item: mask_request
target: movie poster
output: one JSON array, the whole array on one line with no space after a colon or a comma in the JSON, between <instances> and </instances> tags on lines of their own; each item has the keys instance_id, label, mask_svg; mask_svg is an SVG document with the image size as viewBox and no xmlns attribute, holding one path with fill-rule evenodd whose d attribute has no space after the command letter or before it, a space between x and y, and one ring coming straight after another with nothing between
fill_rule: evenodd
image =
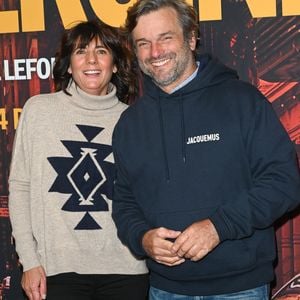
<instances>
[{"instance_id":1,"label":"movie poster","mask_svg":"<svg viewBox=\"0 0 300 300\"><path fill-rule=\"evenodd\" d=\"M53 91L52 72L55 54L62 30L74 21L98 18L113 26L122 25L126 15L126 9L136 1L116 0L97 1L93 0L72 0L68 1L58 0L45 1L41 0L0 0L0 299L18 300L25 299L20 286L21 272L14 246L9 219L8 202L8 176L14 135L23 106L29 97L38 94ZM293 142L300 158L300 36L300 0L266 0L262 1L230 0L189 0L199 13L200 43L202 52L208 52L217 57L224 63L238 71L240 78L257 86L272 104L278 116ZM276 266L276 279L272 286L273 299L300 299L300 218L297 211L278 221L276 225L277 231L278 259Z\"/></svg>"}]
</instances>

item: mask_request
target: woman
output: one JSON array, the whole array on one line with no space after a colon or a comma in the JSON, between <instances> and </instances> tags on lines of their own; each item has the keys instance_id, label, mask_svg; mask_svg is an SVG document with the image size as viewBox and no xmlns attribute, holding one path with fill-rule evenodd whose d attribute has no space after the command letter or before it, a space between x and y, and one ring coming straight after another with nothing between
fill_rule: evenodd
<instances>
[{"instance_id":1,"label":"woman","mask_svg":"<svg viewBox=\"0 0 300 300\"><path fill-rule=\"evenodd\" d=\"M117 30L98 21L80 22L65 32L62 38L60 50L57 55L53 73L56 93L34 96L25 103L16 134L9 180L10 191L9 204L11 220L17 249L23 268L22 286L29 298L34 300L47 299L81 300L90 299L145 299L148 285L147 269L143 261L133 257L127 248L118 240L114 223L111 218L111 204L114 173L114 164L111 145L111 136L115 124L127 105L119 101L127 102L134 96L136 89L132 76L128 51L121 43Z\"/></svg>"}]
</instances>

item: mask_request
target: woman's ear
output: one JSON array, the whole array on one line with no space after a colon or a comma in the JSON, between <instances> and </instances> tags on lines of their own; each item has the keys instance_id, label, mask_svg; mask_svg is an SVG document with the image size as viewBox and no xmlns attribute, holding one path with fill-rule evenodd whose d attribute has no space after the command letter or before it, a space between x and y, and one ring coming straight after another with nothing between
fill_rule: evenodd
<instances>
[{"instance_id":1,"label":"woman's ear","mask_svg":"<svg viewBox=\"0 0 300 300\"><path fill-rule=\"evenodd\" d=\"M116 73L117 72L117 68L115 64L113 68L113 73Z\"/></svg>"}]
</instances>

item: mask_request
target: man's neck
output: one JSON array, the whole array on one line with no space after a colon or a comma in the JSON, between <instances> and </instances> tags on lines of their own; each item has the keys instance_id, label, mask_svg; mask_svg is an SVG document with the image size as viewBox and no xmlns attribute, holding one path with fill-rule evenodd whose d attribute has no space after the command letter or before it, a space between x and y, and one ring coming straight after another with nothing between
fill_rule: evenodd
<instances>
[{"instance_id":1,"label":"man's neck","mask_svg":"<svg viewBox=\"0 0 300 300\"><path fill-rule=\"evenodd\" d=\"M200 64L200 62L198 61L196 61L193 68L193 72L186 78L174 87L173 88L171 87L168 91L164 91L167 92L169 94L171 94L180 89L186 85L190 82L196 77Z\"/></svg>"}]
</instances>

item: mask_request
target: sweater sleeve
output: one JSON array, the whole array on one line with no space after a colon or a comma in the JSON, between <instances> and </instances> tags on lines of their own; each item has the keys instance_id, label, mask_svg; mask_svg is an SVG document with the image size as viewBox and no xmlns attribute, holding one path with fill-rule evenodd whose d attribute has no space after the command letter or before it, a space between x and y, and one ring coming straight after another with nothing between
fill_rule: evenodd
<instances>
[{"instance_id":1,"label":"sweater sleeve","mask_svg":"<svg viewBox=\"0 0 300 300\"><path fill-rule=\"evenodd\" d=\"M234 199L220 207L210 218L217 230L221 241L229 239L239 239L249 236L256 230L268 228L279 218L299 205L300 201L300 181L295 149L287 133L281 124L270 103L258 92L256 96L255 110L255 114L250 117L251 121L250 128L248 125L245 147L251 171L252 184L248 190L244 190Z\"/></svg>"},{"instance_id":2,"label":"sweater sleeve","mask_svg":"<svg viewBox=\"0 0 300 300\"><path fill-rule=\"evenodd\" d=\"M11 163L10 167L9 184L9 211L12 228L12 233L16 243L16 250L19 256L20 261L23 266L23 270L25 271L34 267L41 265L38 256L36 248L36 242L33 235L31 220L30 177L30 162L29 137L27 133L26 122L26 114L25 109L23 109L16 133L15 137Z\"/></svg>"},{"instance_id":3,"label":"sweater sleeve","mask_svg":"<svg viewBox=\"0 0 300 300\"><path fill-rule=\"evenodd\" d=\"M133 254L139 257L145 257L146 253L143 248L142 243L142 238L147 231L151 229L149 225L147 224L144 216L138 205L137 200L134 195L124 164L122 162L119 146L119 133L116 125L113 135L112 142L113 150L117 173L115 182L114 183L114 189L112 205L112 216L117 228L118 236L123 243L129 247Z\"/></svg>"}]
</instances>

